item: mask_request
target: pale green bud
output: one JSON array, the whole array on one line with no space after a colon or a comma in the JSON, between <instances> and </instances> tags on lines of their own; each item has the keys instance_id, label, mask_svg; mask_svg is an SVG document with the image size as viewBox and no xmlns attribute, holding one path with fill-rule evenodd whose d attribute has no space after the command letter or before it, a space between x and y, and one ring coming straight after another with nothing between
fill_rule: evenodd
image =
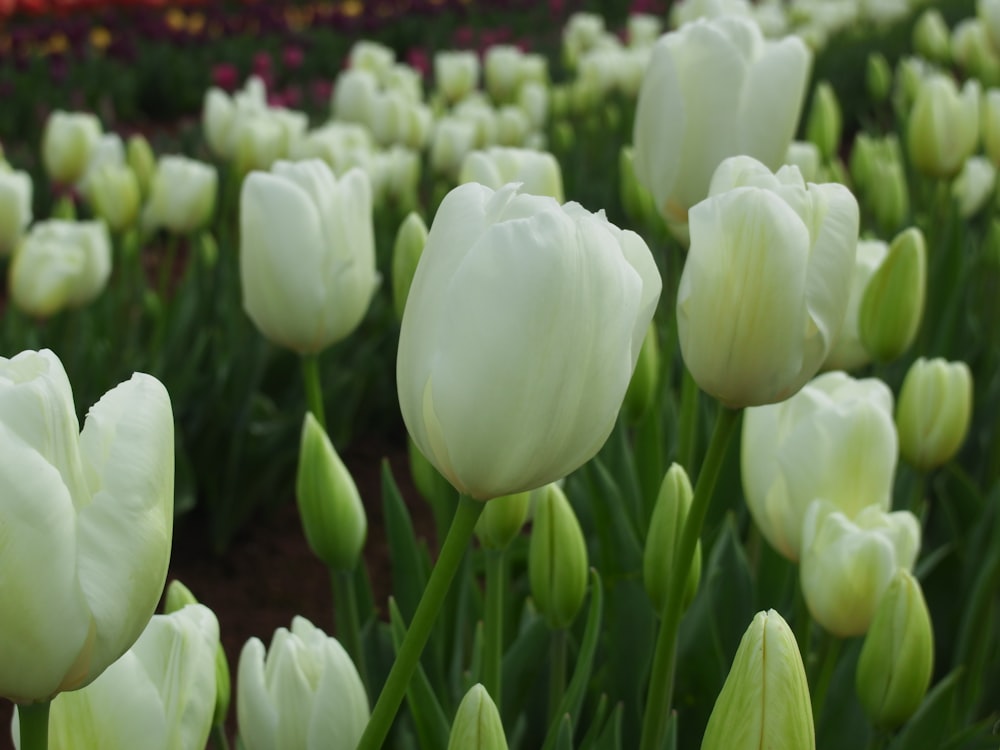
<instances>
[{"instance_id":1,"label":"pale green bud","mask_svg":"<svg viewBox=\"0 0 1000 750\"><path fill-rule=\"evenodd\" d=\"M900 440L900 452L904 459L919 470L924 471L943 465L955 455L967 436L971 419L973 383L970 368L963 362L948 362L941 358L928 360L921 357L913 363L904 380L897 405L896 422Z\"/></svg>"},{"instance_id":2,"label":"pale green bud","mask_svg":"<svg viewBox=\"0 0 1000 750\"><path fill-rule=\"evenodd\" d=\"M951 60L951 39L948 27L940 11L935 8L928 8L920 16L914 26L913 33L913 46L918 54L930 61L945 65L949 64Z\"/></svg>"},{"instance_id":3,"label":"pale green bud","mask_svg":"<svg viewBox=\"0 0 1000 750\"><path fill-rule=\"evenodd\" d=\"M887 235L897 232L908 216L910 211L909 190L902 164L898 161L880 160L876 166L873 184L866 195L871 212L881 232Z\"/></svg>"},{"instance_id":4,"label":"pale green bud","mask_svg":"<svg viewBox=\"0 0 1000 750\"><path fill-rule=\"evenodd\" d=\"M164 614L170 614L181 609L190 604L197 604L198 601L191 591L180 581L175 579L168 585L165 597L163 610Z\"/></svg>"},{"instance_id":5,"label":"pale green bud","mask_svg":"<svg viewBox=\"0 0 1000 750\"><path fill-rule=\"evenodd\" d=\"M127 162L137 178L141 193L143 197L148 197L156 170L156 158L150 144L144 136L137 134L129 138L127 144Z\"/></svg>"},{"instance_id":6,"label":"pale green bud","mask_svg":"<svg viewBox=\"0 0 1000 750\"><path fill-rule=\"evenodd\" d=\"M505 549L520 532L527 518L531 491L495 498L487 501L475 527L475 532L484 548L496 550Z\"/></svg>"},{"instance_id":7,"label":"pale green bud","mask_svg":"<svg viewBox=\"0 0 1000 750\"><path fill-rule=\"evenodd\" d=\"M878 146L875 138L863 132L857 135L851 150L848 164L851 178L855 187L859 191L867 191L871 185L877 159Z\"/></svg>"},{"instance_id":8,"label":"pale green bud","mask_svg":"<svg viewBox=\"0 0 1000 750\"><path fill-rule=\"evenodd\" d=\"M899 569L881 599L863 644L856 670L856 690L862 707L874 726L888 730L897 729L917 711L930 684L933 665L933 629L927 605L918 582L907 570Z\"/></svg>"},{"instance_id":9,"label":"pale green bud","mask_svg":"<svg viewBox=\"0 0 1000 750\"><path fill-rule=\"evenodd\" d=\"M626 145L620 150L619 159L619 193L622 206L629 219L636 223L643 223L658 215L652 196L646 188L639 183L636 177L634 165L634 148Z\"/></svg>"},{"instance_id":10,"label":"pale green bud","mask_svg":"<svg viewBox=\"0 0 1000 750\"><path fill-rule=\"evenodd\" d=\"M141 201L140 185L136 174L129 166L108 162L98 166L89 177L89 193L95 214L106 222L111 230L117 234L132 227L138 217Z\"/></svg>"},{"instance_id":11,"label":"pale green bud","mask_svg":"<svg viewBox=\"0 0 1000 750\"><path fill-rule=\"evenodd\" d=\"M957 175L965 161L975 150L979 137L979 112L980 84L974 80L967 80L960 93L952 77L941 74L932 74L922 82L909 117L907 143L912 163L925 176L942 179L950 179Z\"/></svg>"},{"instance_id":12,"label":"pale green bud","mask_svg":"<svg viewBox=\"0 0 1000 750\"><path fill-rule=\"evenodd\" d=\"M794 635L780 614L773 610L757 613L741 641L728 676L711 714L701 746L702 750L813 750L816 746L812 711L806 674Z\"/></svg>"},{"instance_id":13,"label":"pale green bud","mask_svg":"<svg viewBox=\"0 0 1000 750\"><path fill-rule=\"evenodd\" d=\"M427 238L428 230L424 221L417 212L411 212L405 218L398 229L393 249L392 260L392 291L394 308L397 318L401 320L410 286Z\"/></svg>"},{"instance_id":14,"label":"pale green bud","mask_svg":"<svg viewBox=\"0 0 1000 750\"><path fill-rule=\"evenodd\" d=\"M551 628L556 629L567 628L574 620L585 599L588 574L588 560L584 537L578 521L567 498L557 484L551 483L537 497L529 548L529 578L532 597Z\"/></svg>"},{"instance_id":15,"label":"pale green bud","mask_svg":"<svg viewBox=\"0 0 1000 750\"><path fill-rule=\"evenodd\" d=\"M784 158L784 164L793 165L798 168L806 182L824 182L829 180L820 179L821 167L823 158L819 148L816 144L810 141L793 141L789 145Z\"/></svg>"},{"instance_id":16,"label":"pale green bud","mask_svg":"<svg viewBox=\"0 0 1000 750\"><path fill-rule=\"evenodd\" d=\"M337 453L323 428L311 413L307 413L303 424L296 487L297 502L306 538L312 551L330 568L336 570L354 570L364 545L367 529L367 520L361 499L353 479Z\"/></svg>"},{"instance_id":17,"label":"pale green bud","mask_svg":"<svg viewBox=\"0 0 1000 750\"><path fill-rule=\"evenodd\" d=\"M888 256L869 281L862 299L859 315L859 331L861 342L876 361L887 362L894 360L906 351L914 340L922 319L925 301L927 252L925 239L919 228L911 227L896 236L890 246Z\"/></svg>"},{"instance_id":18,"label":"pale green bud","mask_svg":"<svg viewBox=\"0 0 1000 750\"><path fill-rule=\"evenodd\" d=\"M836 94L831 85L826 81L821 81L816 86L813 95L811 107L807 123L807 139L818 147L825 160L831 160L838 152L842 129L842 113Z\"/></svg>"},{"instance_id":19,"label":"pale green bud","mask_svg":"<svg viewBox=\"0 0 1000 750\"><path fill-rule=\"evenodd\" d=\"M693 496L692 486L686 472L680 464L674 463L664 476L650 522L644 549L643 582L654 608L658 613L663 611L671 578L678 563L675 559ZM682 607L686 609L695 596L700 581L701 567L701 545L699 540L696 547L685 585Z\"/></svg>"},{"instance_id":20,"label":"pale green bud","mask_svg":"<svg viewBox=\"0 0 1000 750\"><path fill-rule=\"evenodd\" d=\"M633 423L642 417L655 402L659 385L660 357L657 330L654 320L648 328L641 347L637 363L624 398L622 411L626 420Z\"/></svg>"},{"instance_id":21,"label":"pale green bud","mask_svg":"<svg viewBox=\"0 0 1000 750\"><path fill-rule=\"evenodd\" d=\"M877 51L868 55L866 69L866 84L868 93L872 100L878 103L885 101L888 96L892 86L893 76L891 68L885 56Z\"/></svg>"},{"instance_id":22,"label":"pale green bud","mask_svg":"<svg viewBox=\"0 0 1000 750\"><path fill-rule=\"evenodd\" d=\"M483 685L477 683L466 694L459 706L452 727L449 739L448 750L507 750L508 747L498 709Z\"/></svg>"}]
</instances>

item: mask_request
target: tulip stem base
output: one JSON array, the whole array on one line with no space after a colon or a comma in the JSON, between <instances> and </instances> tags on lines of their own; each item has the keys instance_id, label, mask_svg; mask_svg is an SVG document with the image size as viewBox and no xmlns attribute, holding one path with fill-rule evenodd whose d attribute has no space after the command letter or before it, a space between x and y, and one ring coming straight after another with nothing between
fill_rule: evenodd
<instances>
[{"instance_id":1,"label":"tulip stem base","mask_svg":"<svg viewBox=\"0 0 1000 750\"><path fill-rule=\"evenodd\" d=\"M301 359L303 376L306 394L307 407L322 427L326 432L326 422L322 388L319 367L318 354L304 354Z\"/></svg>"},{"instance_id":2,"label":"tulip stem base","mask_svg":"<svg viewBox=\"0 0 1000 750\"><path fill-rule=\"evenodd\" d=\"M485 566L486 572L485 591L483 675L483 685L497 706L502 706L502 678L504 591L507 584L506 576L505 551L501 550L487 550L485 554Z\"/></svg>"},{"instance_id":3,"label":"tulip stem base","mask_svg":"<svg viewBox=\"0 0 1000 750\"><path fill-rule=\"evenodd\" d=\"M20 750L48 750L48 734L50 701L29 704L18 704L18 710L20 737Z\"/></svg>"},{"instance_id":4,"label":"tulip stem base","mask_svg":"<svg viewBox=\"0 0 1000 750\"><path fill-rule=\"evenodd\" d=\"M692 501L674 560L675 564L668 588L655 649L644 713L640 750L656 750L663 746L663 740L671 710L678 633L682 614L684 593L694 554L730 439L739 421L741 411L719 406L712 437L698 477Z\"/></svg>"},{"instance_id":5,"label":"tulip stem base","mask_svg":"<svg viewBox=\"0 0 1000 750\"><path fill-rule=\"evenodd\" d=\"M562 628L551 631L550 650L550 677L548 715L549 724L555 721L557 713L562 702L565 691L567 653L567 630Z\"/></svg>"},{"instance_id":6,"label":"tulip stem base","mask_svg":"<svg viewBox=\"0 0 1000 750\"><path fill-rule=\"evenodd\" d=\"M367 693L370 689L358 611L354 572L345 570L330 570L333 591L337 634L356 667Z\"/></svg>"},{"instance_id":7,"label":"tulip stem base","mask_svg":"<svg viewBox=\"0 0 1000 750\"><path fill-rule=\"evenodd\" d=\"M382 746L388 735L397 712L452 582L469 545L477 521L486 504L461 494L458 506L440 553L378 700L375 705L368 724L356 750L376 750Z\"/></svg>"}]
</instances>

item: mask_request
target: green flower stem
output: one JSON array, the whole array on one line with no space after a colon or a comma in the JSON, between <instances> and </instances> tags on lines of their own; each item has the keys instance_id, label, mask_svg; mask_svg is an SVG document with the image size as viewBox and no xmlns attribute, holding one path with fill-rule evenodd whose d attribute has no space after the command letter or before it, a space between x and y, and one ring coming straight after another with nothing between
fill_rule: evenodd
<instances>
[{"instance_id":1,"label":"green flower stem","mask_svg":"<svg viewBox=\"0 0 1000 750\"><path fill-rule=\"evenodd\" d=\"M29 704L19 704L18 709L20 736L20 750L48 750L48 734L50 701Z\"/></svg>"},{"instance_id":2,"label":"green flower stem","mask_svg":"<svg viewBox=\"0 0 1000 750\"><path fill-rule=\"evenodd\" d=\"M681 399L678 427L678 439L677 462L685 469L689 476L694 475L696 470L694 465L695 445L697 441L697 421L700 392L694 379L685 366L683 369Z\"/></svg>"},{"instance_id":3,"label":"green flower stem","mask_svg":"<svg viewBox=\"0 0 1000 750\"><path fill-rule=\"evenodd\" d=\"M726 408L720 405L712 437L697 482L692 502L675 559L675 566L671 577L658 634L644 714L640 750L656 750L663 746L663 738L672 702L677 640L681 616L685 585L692 563L694 553L721 468L729 441L739 420L740 411Z\"/></svg>"},{"instance_id":4,"label":"green flower stem","mask_svg":"<svg viewBox=\"0 0 1000 750\"><path fill-rule=\"evenodd\" d=\"M325 431L326 427L326 422L322 388L320 378L318 354L302 354L302 369L306 392L307 407Z\"/></svg>"},{"instance_id":5,"label":"green flower stem","mask_svg":"<svg viewBox=\"0 0 1000 750\"><path fill-rule=\"evenodd\" d=\"M439 556L387 679L356 750L376 750L381 747L387 736L411 678L418 665L420 657L454 577L470 543L476 522L483 511L484 503L461 494L456 512Z\"/></svg>"},{"instance_id":6,"label":"green flower stem","mask_svg":"<svg viewBox=\"0 0 1000 750\"><path fill-rule=\"evenodd\" d=\"M818 725L825 700L841 650L843 641L832 634L824 632L822 638L819 656L818 671L816 675L815 682L811 687L812 711L815 724Z\"/></svg>"},{"instance_id":7,"label":"green flower stem","mask_svg":"<svg viewBox=\"0 0 1000 750\"><path fill-rule=\"evenodd\" d=\"M346 570L330 570L333 589L337 636L354 663L365 686L367 692L370 689L363 643L361 636L360 620L358 611L354 572Z\"/></svg>"},{"instance_id":8,"label":"green flower stem","mask_svg":"<svg viewBox=\"0 0 1000 750\"><path fill-rule=\"evenodd\" d=\"M217 750L229 750L230 746L227 738L224 724L213 724L210 735L212 746Z\"/></svg>"},{"instance_id":9,"label":"green flower stem","mask_svg":"<svg viewBox=\"0 0 1000 750\"><path fill-rule=\"evenodd\" d=\"M565 692L567 651L567 631L563 627L552 631L550 645L550 676L548 718L550 724L554 721Z\"/></svg>"},{"instance_id":10,"label":"green flower stem","mask_svg":"<svg viewBox=\"0 0 1000 750\"><path fill-rule=\"evenodd\" d=\"M504 590L507 584L505 550L487 550L485 556L486 575L485 588L483 676L482 683L497 706L502 705L502 675Z\"/></svg>"}]
</instances>

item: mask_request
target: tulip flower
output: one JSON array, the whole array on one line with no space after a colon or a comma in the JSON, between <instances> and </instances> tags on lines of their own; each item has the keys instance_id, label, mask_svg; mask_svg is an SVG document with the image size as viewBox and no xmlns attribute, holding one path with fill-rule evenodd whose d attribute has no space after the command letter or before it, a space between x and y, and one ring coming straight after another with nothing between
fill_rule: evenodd
<instances>
[{"instance_id":1,"label":"tulip flower","mask_svg":"<svg viewBox=\"0 0 1000 750\"><path fill-rule=\"evenodd\" d=\"M33 219L32 202L32 181L28 172L9 170L0 165L0 257L10 254L20 241L21 237Z\"/></svg>"},{"instance_id":2,"label":"tulip flower","mask_svg":"<svg viewBox=\"0 0 1000 750\"><path fill-rule=\"evenodd\" d=\"M101 221L79 222L50 220L35 224L14 255L10 271L10 292L14 304L25 313L40 318L50 317L64 309L80 307L93 301L104 289L111 271L111 245L107 227Z\"/></svg>"},{"instance_id":3,"label":"tulip flower","mask_svg":"<svg viewBox=\"0 0 1000 750\"><path fill-rule=\"evenodd\" d=\"M520 182L522 192L550 196L563 203L563 186L560 165L552 154L524 149L495 147L482 151L474 151L466 155L459 176L459 182L477 182L493 189L498 189L510 182Z\"/></svg>"},{"instance_id":4,"label":"tulip flower","mask_svg":"<svg viewBox=\"0 0 1000 750\"><path fill-rule=\"evenodd\" d=\"M42 156L46 171L53 182L64 185L73 185L82 177L90 158L91 153L100 137L102 132L101 124L95 115L87 113L68 113L57 109L51 113L46 123L42 136Z\"/></svg>"},{"instance_id":5,"label":"tulip flower","mask_svg":"<svg viewBox=\"0 0 1000 750\"><path fill-rule=\"evenodd\" d=\"M897 456L897 439L892 417L892 393L885 384L875 378L856 380L841 372L830 372L816 378L793 397L783 403L748 409L744 416L741 456L743 485L748 507L761 533L780 554L795 562L802 553L802 526L809 503L816 498L824 498L851 518L871 504L888 511Z\"/></svg>"},{"instance_id":6,"label":"tulip flower","mask_svg":"<svg viewBox=\"0 0 1000 750\"><path fill-rule=\"evenodd\" d=\"M241 252L240 265L244 308L259 330L271 341L301 354L315 354L349 335L360 324L380 280L376 269L370 181L362 171L354 168L338 180L326 164L316 159L296 163L278 162L269 173L254 172L244 181L240 201Z\"/></svg>"},{"instance_id":7,"label":"tulip flower","mask_svg":"<svg viewBox=\"0 0 1000 750\"><path fill-rule=\"evenodd\" d=\"M812 56L800 38L790 36L776 42L765 41L758 26L751 19L725 16L689 24L662 37L655 45L639 91L635 117L634 140L637 178L651 191L661 212L668 221L685 224L689 209L707 196L714 171L725 158L741 154L758 159L771 169L779 168L798 125Z\"/></svg>"},{"instance_id":8,"label":"tulip flower","mask_svg":"<svg viewBox=\"0 0 1000 750\"><path fill-rule=\"evenodd\" d=\"M896 416L896 423L900 439L900 451L904 459L919 470L924 471L943 465L957 453L968 433L972 410L972 374L965 362L948 362L940 358L928 360L921 357L914 362L903 381Z\"/></svg>"},{"instance_id":9,"label":"tulip flower","mask_svg":"<svg viewBox=\"0 0 1000 750\"><path fill-rule=\"evenodd\" d=\"M355 748L369 719L369 707L365 690L354 664L337 640L328 636L303 617L297 616L292 621L291 629L277 628L267 652L259 639L253 637L244 645L239 662L237 682L237 711L241 741L246 750L319 750L323 748Z\"/></svg>"},{"instance_id":10,"label":"tulip flower","mask_svg":"<svg viewBox=\"0 0 1000 750\"><path fill-rule=\"evenodd\" d=\"M235 138L236 130L241 123L258 115L267 109L266 92L263 81L254 75L247 80L243 89L237 92L231 97L220 88L209 88L205 95L202 112L202 129L211 151L218 157L225 159L234 158L236 145Z\"/></svg>"},{"instance_id":11,"label":"tulip flower","mask_svg":"<svg viewBox=\"0 0 1000 750\"><path fill-rule=\"evenodd\" d=\"M164 156L159 159L150 192L150 196L143 215L143 224L150 229L164 228L175 234L188 234L202 228L209 220L214 210L218 184L218 175L215 168L202 162L182 156Z\"/></svg>"},{"instance_id":12,"label":"tulip flower","mask_svg":"<svg viewBox=\"0 0 1000 750\"><path fill-rule=\"evenodd\" d=\"M460 100L477 88L480 69L479 59L475 52L469 51L440 51L434 54L434 75L438 91L440 91L448 102L455 102Z\"/></svg>"},{"instance_id":13,"label":"tulip flower","mask_svg":"<svg viewBox=\"0 0 1000 750\"><path fill-rule=\"evenodd\" d=\"M835 92L829 82L824 80L818 83L815 89L807 123L807 138L819 148L824 159L828 161L835 157L839 148L842 129L842 115L840 105Z\"/></svg>"},{"instance_id":14,"label":"tulip flower","mask_svg":"<svg viewBox=\"0 0 1000 750\"><path fill-rule=\"evenodd\" d=\"M95 212L108 226L113 232L120 233L130 228L138 217L142 198L139 180L132 168L125 164L106 163L96 168L89 176L89 197Z\"/></svg>"},{"instance_id":15,"label":"tulip flower","mask_svg":"<svg viewBox=\"0 0 1000 750\"><path fill-rule=\"evenodd\" d=\"M859 214L856 200L844 186L835 183L806 186L797 167L784 167L773 176L765 166L748 157L735 157L722 162L713 180L709 198L690 211L691 245L679 284L677 304L679 339L684 361L699 387L731 408L778 402L792 395L817 373L839 333L847 309L858 238Z\"/></svg>"},{"instance_id":16,"label":"tulip flower","mask_svg":"<svg viewBox=\"0 0 1000 750\"><path fill-rule=\"evenodd\" d=\"M404 312L406 301L416 268L426 243L428 231L425 223L418 213L411 211L403 221L398 229L393 249L392 262L392 291L394 310L401 321Z\"/></svg>"},{"instance_id":17,"label":"tulip flower","mask_svg":"<svg viewBox=\"0 0 1000 750\"><path fill-rule=\"evenodd\" d=\"M538 495L534 511L528 562L530 586L535 604L552 629L565 629L571 625L584 602L588 579L588 562L585 538L572 507L558 484L551 483Z\"/></svg>"},{"instance_id":18,"label":"tulip flower","mask_svg":"<svg viewBox=\"0 0 1000 750\"><path fill-rule=\"evenodd\" d=\"M0 547L0 610L0 695L20 703L48 700L60 691L77 689L92 682L135 643L152 616L164 585L171 545L173 512L173 421L169 397L161 382L150 376L138 373L103 396L90 410L80 433L69 380L58 358L48 350L0 358L0 476L4 542Z\"/></svg>"},{"instance_id":19,"label":"tulip flower","mask_svg":"<svg viewBox=\"0 0 1000 750\"><path fill-rule=\"evenodd\" d=\"M824 499L817 499L811 503L803 521L800 576L803 595L812 617L825 629L840 638L863 635L868 629L879 601L899 568L910 570L916 559L920 544L920 522L910 511L887 513L878 505L867 506L852 518Z\"/></svg>"},{"instance_id":20,"label":"tulip flower","mask_svg":"<svg viewBox=\"0 0 1000 750\"><path fill-rule=\"evenodd\" d=\"M951 61L951 46L950 33L946 22L937 8L927 8L919 17L913 27L913 48L919 55L928 60L943 65L948 65Z\"/></svg>"},{"instance_id":21,"label":"tulip flower","mask_svg":"<svg viewBox=\"0 0 1000 750\"><path fill-rule=\"evenodd\" d=\"M855 267L852 277L849 300L843 325L823 365L823 370L855 370L871 362L871 355L861 342L859 328L859 315L861 304L867 285L889 253L889 246L881 240L863 240L858 243Z\"/></svg>"},{"instance_id":22,"label":"tulip flower","mask_svg":"<svg viewBox=\"0 0 1000 750\"><path fill-rule=\"evenodd\" d=\"M661 289L660 277L647 245L635 233L618 229L603 217L572 203L561 206L551 198L521 194L513 184L495 191L473 182L452 189L439 207L411 287L401 327L396 381L402 414L412 438L427 458L462 493L483 500L535 488L564 477L592 457L606 441L618 414Z\"/></svg>"},{"instance_id":23,"label":"tulip flower","mask_svg":"<svg viewBox=\"0 0 1000 750\"><path fill-rule=\"evenodd\" d=\"M816 745L808 683L798 646L791 630L778 612L771 610L757 614L742 638L728 676L710 716L700 750L813 750Z\"/></svg>"},{"instance_id":24,"label":"tulip flower","mask_svg":"<svg viewBox=\"0 0 1000 750\"><path fill-rule=\"evenodd\" d=\"M997 181L997 169L990 159L980 156L971 156L965 162L960 172L952 184L951 193L957 204L959 215L966 220L973 217L983 209L994 194Z\"/></svg>"},{"instance_id":25,"label":"tulip flower","mask_svg":"<svg viewBox=\"0 0 1000 750\"><path fill-rule=\"evenodd\" d=\"M49 719L49 746L63 750L135 750L204 750L211 729L216 693L215 657L219 644L219 626L215 615L205 606L194 603L171 614L154 616L133 646L88 686L80 690L62 693L52 702ZM14 731L15 747L20 748L19 732Z\"/></svg>"},{"instance_id":26,"label":"tulip flower","mask_svg":"<svg viewBox=\"0 0 1000 750\"><path fill-rule=\"evenodd\" d=\"M951 179L959 173L965 161L975 151L979 138L979 110L980 88L978 81L968 79L960 93L952 77L934 73L922 82L909 117L907 145L913 165L926 176L942 179Z\"/></svg>"},{"instance_id":27,"label":"tulip flower","mask_svg":"<svg viewBox=\"0 0 1000 750\"><path fill-rule=\"evenodd\" d=\"M137 178L141 194L144 198L148 196L151 189L156 169L156 158L147 139L138 133L128 139L126 147L126 158L129 166Z\"/></svg>"},{"instance_id":28,"label":"tulip flower","mask_svg":"<svg viewBox=\"0 0 1000 750\"><path fill-rule=\"evenodd\" d=\"M466 694L459 705L449 736L448 750L509 750L498 709L487 691L482 684L476 684Z\"/></svg>"},{"instance_id":29,"label":"tulip flower","mask_svg":"<svg viewBox=\"0 0 1000 750\"><path fill-rule=\"evenodd\" d=\"M862 708L875 726L894 730L907 721L918 709L930 684L933 665L933 630L929 612L919 583L907 570L900 568L880 600L860 653L856 673L856 689Z\"/></svg>"}]
</instances>

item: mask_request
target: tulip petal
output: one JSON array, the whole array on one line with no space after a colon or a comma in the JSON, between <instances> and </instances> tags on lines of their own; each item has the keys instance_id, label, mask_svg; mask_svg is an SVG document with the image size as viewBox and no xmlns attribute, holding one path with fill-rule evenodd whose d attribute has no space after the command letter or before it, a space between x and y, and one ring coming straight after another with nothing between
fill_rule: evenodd
<instances>
[{"instance_id":1,"label":"tulip petal","mask_svg":"<svg viewBox=\"0 0 1000 750\"><path fill-rule=\"evenodd\" d=\"M272 750L278 746L278 717L277 708L268 690L265 675L265 647L259 639L254 637L246 642L241 652L238 667L236 698L237 698L237 712L241 741L247 750Z\"/></svg>"}]
</instances>

